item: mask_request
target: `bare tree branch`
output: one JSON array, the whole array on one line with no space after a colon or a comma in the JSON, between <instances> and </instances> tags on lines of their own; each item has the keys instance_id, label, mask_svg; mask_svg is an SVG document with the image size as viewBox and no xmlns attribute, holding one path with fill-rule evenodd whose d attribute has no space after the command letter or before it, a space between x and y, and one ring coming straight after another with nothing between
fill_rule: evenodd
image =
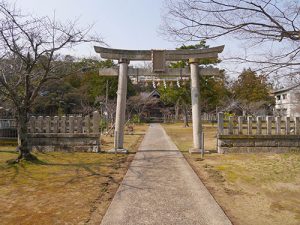
<instances>
[{"instance_id":1,"label":"bare tree branch","mask_svg":"<svg viewBox=\"0 0 300 225\"><path fill-rule=\"evenodd\" d=\"M104 44L101 38L90 36L91 26L84 28L79 28L76 22L63 23L56 21L55 16L53 18L45 17L36 17L29 15L24 15L12 5L4 1L0 1L0 90L0 95L14 104L10 106L15 109L18 121L18 131L21 144L20 151L21 151L20 158L30 155L27 143L27 131L28 113L31 107L43 86L49 79L57 79L74 72L73 64L63 60L61 56L61 51L79 44L92 41L97 43Z\"/></svg>"},{"instance_id":2,"label":"bare tree branch","mask_svg":"<svg viewBox=\"0 0 300 225\"><path fill-rule=\"evenodd\" d=\"M173 40L184 42L212 39L223 37L238 39L247 43L248 48L258 46L262 49L271 49L270 53L263 56L256 54L251 57L246 56L232 59L246 62L255 62L262 65L260 69L267 69L266 64L270 66L273 71L277 71L274 66L278 69L287 68L297 69L300 73L299 67L300 61L299 54L300 32L300 19L299 15L300 9L300 2L296 0L279 1L275 0L196 0L165 0L165 5L166 11L163 17L162 31L165 35ZM258 52L256 47L254 51Z\"/></svg>"}]
</instances>

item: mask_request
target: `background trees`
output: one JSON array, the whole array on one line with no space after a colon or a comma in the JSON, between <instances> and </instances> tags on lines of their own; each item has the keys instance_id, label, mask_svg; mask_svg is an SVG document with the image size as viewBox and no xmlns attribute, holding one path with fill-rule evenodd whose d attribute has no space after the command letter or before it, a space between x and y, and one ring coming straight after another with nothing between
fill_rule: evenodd
<instances>
[{"instance_id":1,"label":"background trees","mask_svg":"<svg viewBox=\"0 0 300 225\"><path fill-rule=\"evenodd\" d=\"M28 113L36 98L42 89L48 81L56 79L71 73L76 69L71 62L65 60L60 54L61 50L88 41L95 41L103 44L101 38L88 37L89 28L82 29L77 27L75 23L70 22L65 24L59 22L54 19L47 17L34 17L31 15L24 15L18 10L4 1L0 1L0 22L1 26L0 33L0 92L2 100L9 104L15 109L16 113L18 127L19 147L20 153L18 159L31 159L32 157L28 148L27 131Z\"/></svg>"},{"instance_id":2,"label":"background trees","mask_svg":"<svg viewBox=\"0 0 300 225\"><path fill-rule=\"evenodd\" d=\"M225 76L225 72L221 70L221 74L218 76L201 76L200 79L200 87L201 103L203 110L204 111L208 113L215 113L217 110L217 108L222 108L226 104L226 100L232 95L229 84L228 77Z\"/></svg>"},{"instance_id":3,"label":"background trees","mask_svg":"<svg viewBox=\"0 0 300 225\"><path fill-rule=\"evenodd\" d=\"M167 107L168 106L172 106L174 107L176 116L178 116L178 111L181 110L183 117L184 121L184 125L185 127L189 126L188 123L188 117L191 105L191 104L191 103L190 82L186 82L179 87L170 86L166 87L160 86L158 90L161 94L161 99Z\"/></svg>"},{"instance_id":4,"label":"background trees","mask_svg":"<svg viewBox=\"0 0 300 225\"><path fill-rule=\"evenodd\" d=\"M99 68L108 68L116 65L110 60L99 61L98 59L90 58L84 58L82 59L78 59L72 62L73 67L76 68L73 73L60 79L49 82L42 88L40 94L37 98L30 112L30 113L40 115L49 115L51 116L59 114L61 115L66 114L78 114L87 115L97 110L101 113L101 128L108 128L108 126L113 126L115 118L118 77L103 76L99 76ZM129 98L137 93L136 89L132 84L130 79L128 79L128 96Z\"/></svg>"},{"instance_id":5,"label":"background trees","mask_svg":"<svg viewBox=\"0 0 300 225\"><path fill-rule=\"evenodd\" d=\"M260 110L265 110L266 114L274 104L274 98L270 95L271 87L267 80L266 76L260 75L250 69L245 70L239 75L237 80L233 84L232 89L235 99L245 114L254 114L259 113Z\"/></svg>"}]
</instances>

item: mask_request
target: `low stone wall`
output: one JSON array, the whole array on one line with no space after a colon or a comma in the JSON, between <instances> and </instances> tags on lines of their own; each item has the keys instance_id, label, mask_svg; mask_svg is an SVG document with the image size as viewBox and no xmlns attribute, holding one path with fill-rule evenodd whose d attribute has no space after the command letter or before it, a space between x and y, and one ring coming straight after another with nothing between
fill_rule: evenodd
<instances>
[{"instance_id":1,"label":"low stone wall","mask_svg":"<svg viewBox=\"0 0 300 225\"><path fill-rule=\"evenodd\" d=\"M28 139L30 148L33 150L45 152L54 151L80 152L100 152L100 134L91 134L93 133L85 134L53 133L30 133Z\"/></svg>"},{"instance_id":2,"label":"low stone wall","mask_svg":"<svg viewBox=\"0 0 300 225\"><path fill-rule=\"evenodd\" d=\"M273 152L278 153L294 151L300 152L300 135L222 135L218 134L218 153L240 153L263 152Z\"/></svg>"}]
</instances>

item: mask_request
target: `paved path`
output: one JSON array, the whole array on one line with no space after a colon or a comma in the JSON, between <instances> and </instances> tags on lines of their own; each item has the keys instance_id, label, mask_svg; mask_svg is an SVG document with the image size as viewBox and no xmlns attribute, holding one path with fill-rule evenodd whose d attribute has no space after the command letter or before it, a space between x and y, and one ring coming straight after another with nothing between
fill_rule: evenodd
<instances>
[{"instance_id":1,"label":"paved path","mask_svg":"<svg viewBox=\"0 0 300 225\"><path fill-rule=\"evenodd\" d=\"M144 225L148 224L159 225L183 225L187 224L194 225L229 225L231 223L205 187L161 126L158 124L151 124L139 149L127 173L102 221L101 225Z\"/></svg>"}]
</instances>

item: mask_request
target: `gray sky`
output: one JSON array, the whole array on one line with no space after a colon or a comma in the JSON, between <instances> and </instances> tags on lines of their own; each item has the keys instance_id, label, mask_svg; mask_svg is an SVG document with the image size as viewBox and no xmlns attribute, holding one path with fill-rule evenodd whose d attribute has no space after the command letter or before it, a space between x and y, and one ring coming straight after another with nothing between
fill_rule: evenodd
<instances>
[{"instance_id":1,"label":"gray sky","mask_svg":"<svg viewBox=\"0 0 300 225\"><path fill-rule=\"evenodd\" d=\"M79 25L84 26L94 24L93 31L100 35L111 48L132 49L173 49L183 44L168 41L159 34L159 28L161 24L161 15L163 11L163 4L164 0L46 0L11 0L16 2L16 7L21 9L24 13L32 13L38 16L52 16L55 14L56 19L61 21L78 19ZM221 56L226 56L239 51L239 46L234 42L229 39L224 39L216 42L207 42L211 47L225 44L225 49ZM86 44L66 53L77 56L98 56L94 51L92 44ZM230 71L242 70L242 66L230 64L222 63L218 66L225 69L232 74L236 74L236 72L232 73Z\"/></svg>"},{"instance_id":2,"label":"gray sky","mask_svg":"<svg viewBox=\"0 0 300 225\"><path fill-rule=\"evenodd\" d=\"M17 0L16 3L25 12L33 13L40 16L44 15L53 16L55 11L56 18L60 20L70 20L79 19L79 23L83 26L90 24L94 24L93 30L102 36L107 44L113 48L140 49L150 49L154 48L165 49L174 49L178 44L166 41L158 35L158 30L160 25L163 0L47 0ZM94 51L91 46L85 46L84 48L80 48L80 53L77 52L77 55L94 55Z\"/></svg>"}]
</instances>

